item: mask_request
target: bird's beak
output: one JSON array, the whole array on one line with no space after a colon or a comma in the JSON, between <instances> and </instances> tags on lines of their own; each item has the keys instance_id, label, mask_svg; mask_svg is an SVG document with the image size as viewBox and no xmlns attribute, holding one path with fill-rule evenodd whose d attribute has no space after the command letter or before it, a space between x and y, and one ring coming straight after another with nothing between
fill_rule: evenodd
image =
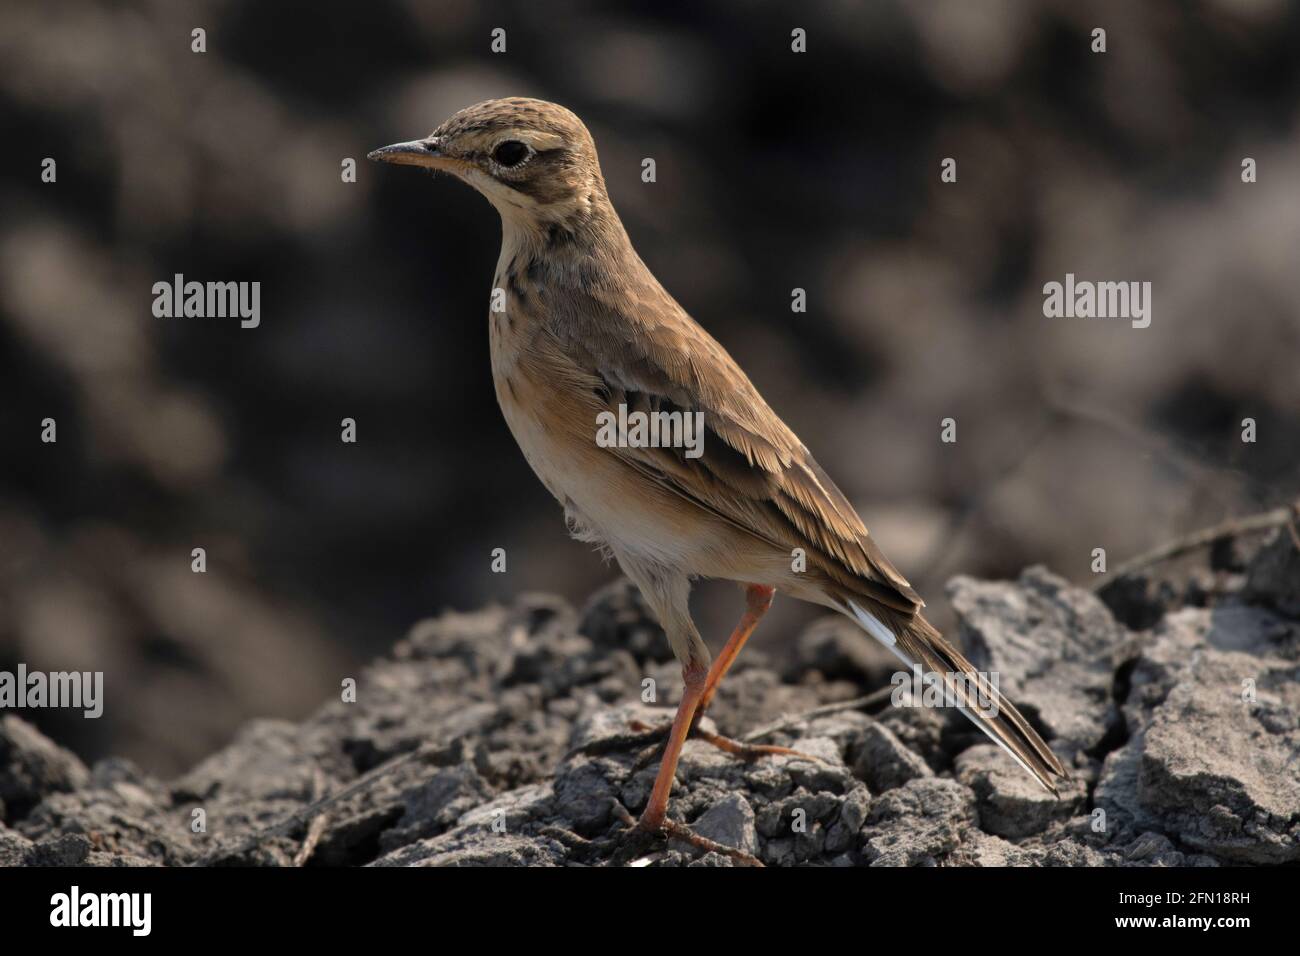
<instances>
[{"instance_id":1,"label":"bird's beak","mask_svg":"<svg viewBox=\"0 0 1300 956\"><path fill-rule=\"evenodd\" d=\"M398 143L382 147L367 154L367 158L373 161L437 168L444 168L449 160L439 149L439 144L436 136L422 140Z\"/></svg>"}]
</instances>

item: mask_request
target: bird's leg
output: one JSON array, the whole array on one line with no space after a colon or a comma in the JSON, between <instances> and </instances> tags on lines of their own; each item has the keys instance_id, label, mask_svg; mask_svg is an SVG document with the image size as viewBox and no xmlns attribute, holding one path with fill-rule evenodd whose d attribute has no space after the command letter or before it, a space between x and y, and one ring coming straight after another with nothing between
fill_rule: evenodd
<instances>
[{"instance_id":1,"label":"bird's leg","mask_svg":"<svg viewBox=\"0 0 1300 956\"><path fill-rule=\"evenodd\" d=\"M759 622L771 606L775 591L773 587L761 585L748 585L746 589L747 608L725 645L710 667L707 676L704 689L691 726L695 733L700 718L708 707L722 679L732 665ZM637 720L632 727L638 730L650 730L651 728ZM703 740L709 738L705 735L701 735Z\"/></svg>"},{"instance_id":2,"label":"bird's leg","mask_svg":"<svg viewBox=\"0 0 1300 956\"><path fill-rule=\"evenodd\" d=\"M663 834L681 839L698 848L727 855L744 864L761 866L761 861L744 851L716 843L694 833L687 825L668 819L667 809L677 767L685 741L694 731L702 739L727 752L746 759L773 754L808 756L788 748L748 744L695 729L696 720L760 619L771 605L774 588L751 584L747 589L747 610L716 661L707 669L700 662L688 659L683 668L684 692L664 745L660 767L648 801L636 825L636 831L644 838L653 834Z\"/></svg>"},{"instance_id":3,"label":"bird's leg","mask_svg":"<svg viewBox=\"0 0 1300 956\"><path fill-rule=\"evenodd\" d=\"M704 692L696 712L696 720L708 708L721 681L738 656L750 636L771 605L775 591L774 587L750 584L746 589L747 609L725 645L710 667Z\"/></svg>"},{"instance_id":4,"label":"bird's leg","mask_svg":"<svg viewBox=\"0 0 1300 956\"><path fill-rule=\"evenodd\" d=\"M684 692L669 733L659 771L649 799L638 823L639 829L649 832L659 832L664 826L669 798L682 748L691 727L696 710L705 690L708 674L702 663L692 662L683 667Z\"/></svg>"},{"instance_id":5,"label":"bird's leg","mask_svg":"<svg viewBox=\"0 0 1300 956\"><path fill-rule=\"evenodd\" d=\"M747 608L737 626L710 668L703 695L696 710L691 729L692 735L736 757L749 760L771 755L808 756L789 748L772 745L755 745L699 730L698 721L710 704L722 680L758 624L770 607L776 590L770 586L751 584L746 587Z\"/></svg>"},{"instance_id":6,"label":"bird's leg","mask_svg":"<svg viewBox=\"0 0 1300 956\"><path fill-rule=\"evenodd\" d=\"M808 756L792 749L773 745L755 745L700 730L697 723L710 703L722 679L732 665L759 622L771 606L775 591L774 587L750 584L746 589L747 608L722 650L709 668L702 693L689 725L688 735L702 740L738 758L750 760L765 756L778 755ZM662 727L658 733L640 722L634 722L633 729L647 731L646 740L654 739L663 733Z\"/></svg>"},{"instance_id":7,"label":"bird's leg","mask_svg":"<svg viewBox=\"0 0 1300 956\"><path fill-rule=\"evenodd\" d=\"M705 687L708 673L701 663L689 662L683 669L685 689L668 738L658 774L649 799L636 826L637 831L644 836L662 834L681 839L699 849L725 854L746 865L761 866L761 862L746 851L717 843L695 833L687 825L666 818L668 803L680 754Z\"/></svg>"}]
</instances>

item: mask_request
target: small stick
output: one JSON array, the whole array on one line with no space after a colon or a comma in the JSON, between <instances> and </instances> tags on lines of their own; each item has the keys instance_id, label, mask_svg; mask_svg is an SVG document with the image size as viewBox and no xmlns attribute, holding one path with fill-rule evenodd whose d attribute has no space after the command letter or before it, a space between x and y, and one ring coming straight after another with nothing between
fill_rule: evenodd
<instances>
[{"instance_id":1,"label":"small stick","mask_svg":"<svg viewBox=\"0 0 1300 956\"><path fill-rule=\"evenodd\" d=\"M799 714L784 717L775 722L751 732L742 738L745 742L753 742L806 720L850 710L869 709L889 700L894 689L891 685L880 689L866 696L846 701L823 705Z\"/></svg>"},{"instance_id":2,"label":"small stick","mask_svg":"<svg viewBox=\"0 0 1300 956\"><path fill-rule=\"evenodd\" d=\"M328 810L324 810L312 818L305 838L301 847L295 856L293 862L294 867L303 867L315 850L325 830L328 819ZM318 765L314 770L313 792L317 800L324 795L326 788L326 781Z\"/></svg>"},{"instance_id":3,"label":"small stick","mask_svg":"<svg viewBox=\"0 0 1300 956\"><path fill-rule=\"evenodd\" d=\"M1286 526L1297 549L1300 549L1300 533L1296 527L1296 519L1300 512L1300 502L1291 506L1241 518L1231 519L1177 538L1124 563L1113 572L1103 577L1091 586L1094 591L1102 589L1109 584L1126 576L1210 545L1220 539L1240 536Z\"/></svg>"}]
</instances>

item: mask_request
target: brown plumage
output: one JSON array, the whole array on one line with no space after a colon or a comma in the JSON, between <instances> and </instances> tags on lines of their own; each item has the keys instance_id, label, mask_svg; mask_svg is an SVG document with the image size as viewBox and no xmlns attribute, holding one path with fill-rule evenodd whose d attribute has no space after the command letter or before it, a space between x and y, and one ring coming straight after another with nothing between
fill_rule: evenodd
<instances>
[{"instance_id":1,"label":"brown plumage","mask_svg":"<svg viewBox=\"0 0 1300 956\"><path fill-rule=\"evenodd\" d=\"M577 116L562 107L534 100L510 99L482 103L457 113L425 139L378 149L372 158L448 171L481 191L502 214L503 242L493 287L505 293L506 311L489 313L494 381L504 416L527 460L562 506L575 533L610 550L656 612L683 668L686 689L657 783L641 822L648 830L662 827L680 743L777 589L847 614L904 660L939 674L975 674L973 667L919 614L924 602L879 549L849 502L722 347L665 291L637 255L608 197L591 137ZM598 416L621 408L631 411L703 413L703 454L694 458L681 447L603 447L596 442ZM750 587L750 609L715 665L690 618L686 599L695 576L736 580ZM1064 773L1061 763L1009 701L997 696L993 713L966 713L1049 790ZM806 569L792 568L796 548L806 557Z\"/></svg>"}]
</instances>

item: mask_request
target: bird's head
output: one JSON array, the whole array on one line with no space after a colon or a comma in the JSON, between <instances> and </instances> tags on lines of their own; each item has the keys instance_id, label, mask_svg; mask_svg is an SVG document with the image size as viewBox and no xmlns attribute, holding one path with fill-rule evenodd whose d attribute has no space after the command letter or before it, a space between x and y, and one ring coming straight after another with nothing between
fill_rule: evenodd
<instances>
[{"instance_id":1,"label":"bird's head","mask_svg":"<svg viewBox=\"0 0 1300 956\"><path fill-rule=\"evenodd\" d=\"M510 98L485 101L454 114L425 138L384 147L367 154L371 160L424 167L453 174L481 192L509 223L543 229L549 224L583 219L608 203L593 139L579 117L564 107L536 99Z\"/></svg>"}]
</instances>

